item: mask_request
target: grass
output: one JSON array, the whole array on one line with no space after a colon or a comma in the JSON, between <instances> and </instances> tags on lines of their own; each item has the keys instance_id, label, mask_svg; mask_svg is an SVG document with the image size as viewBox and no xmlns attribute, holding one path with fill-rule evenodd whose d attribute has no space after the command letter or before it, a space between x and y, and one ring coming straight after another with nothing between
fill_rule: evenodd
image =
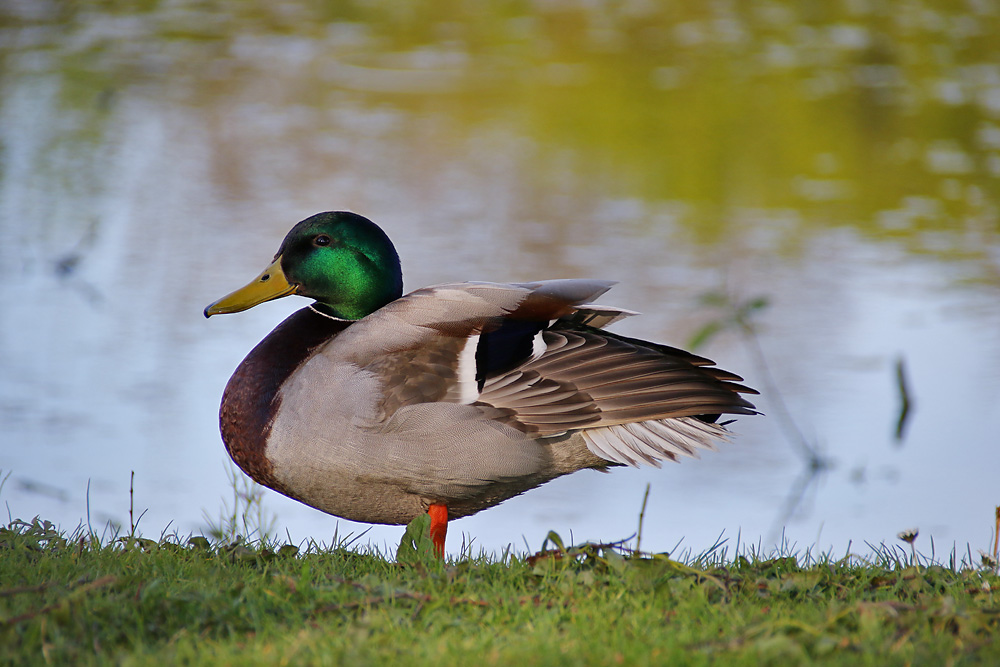
<instances>
[{"instance_id":1,"label":"grass","mask_svg":"<svg viewBox=\"0 0 1000 667\"><path fill-rule=\"evenodd\" d=\"M417 536L398 565L372 549L350 550L343 545L222 542L166 536L157 541L128 536L101 539L84 529L66 535L44 521L14 521L0 529L0 660L4 664L174 663L209 664L504 664L867 664L997 664L1000 650L994 639L1000 630L999 578L995 570L952 559L946 566L897 548L878 547L869 558L756 553L750 548L730 555L722 544L701 555L687 554L682 562L660 554L633 554L616 545L566 546L551 533L538 553L467 556L444 563L428 557Z\"/></svg>"}]
</instances>

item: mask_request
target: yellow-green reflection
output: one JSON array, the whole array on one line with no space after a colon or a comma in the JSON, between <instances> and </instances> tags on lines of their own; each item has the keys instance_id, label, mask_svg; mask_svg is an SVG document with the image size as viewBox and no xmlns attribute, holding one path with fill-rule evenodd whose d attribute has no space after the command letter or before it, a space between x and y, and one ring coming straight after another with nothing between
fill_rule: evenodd
<instances>
[{"instance_id":1,"label":"yellow-green reflection","mask_svg":"<svg viewBox=\"0 0 1000 667\"><path fill-rule=\"evenodd\" d=\"M345 103L374 111L391 108L410 118L443 117L432 143L445 149L461 145L484 124L497 124L536 147L510 166L531 189L684 204L678 221L705 241L740 232L737 211L797 211L795 234L824 225L851 225L874 237L900 240L910 249L959 254L960 243L926 242L927 232L997 232L1000 191L1000 66L997 57L1000 9L989 3L955 4L943 1L914 4L852 0L839 3L670 3L366 2L61 3L5 10L4 88L16 85L20 77L58 78L61 102L76 121L61 131L63 138L112 139L102 112L129 90L145 95L152 89L195 105L223 127L236 99L261 104L261 113L290 117L303 107L314 114L312 122L290 126L278 149L303 170L327 167L321 151L304 133L324 134L322 114ZM216 152L253 144L253 136L231 137Z\"/></svg>"}]
</instances>

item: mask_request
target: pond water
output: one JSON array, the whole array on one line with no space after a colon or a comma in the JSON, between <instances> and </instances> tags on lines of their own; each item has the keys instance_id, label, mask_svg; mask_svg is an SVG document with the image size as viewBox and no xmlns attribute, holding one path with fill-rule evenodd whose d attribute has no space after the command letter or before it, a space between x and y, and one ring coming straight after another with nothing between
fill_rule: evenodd
<instances>
[{"instance_id":1,"label":"pond water","mask_svg":"<svg viewBox=\"0 0 1000 667\"><path fill-rule=\"evenodd\" d=\"M620 281L602 301L645 313L615 326L620 333L685 347L702 327L732 315L733 305L766 298L747 331L729 325L698 350L763 392L757 403L767 416L738 419L734 441L697 460L651 469L577 473L453 525L448 548L456 553L463 538L488 550L537 548L550 529L574 541L623 539L634 533L647 483L643 549L707 549L717 540L860 553L915 526L922 553L988 549L1000 485L1000 226L1000 10L990 3L915 2L901 11L858 0L801 13L796 2L771 2L746 11L724 2L701 8L658 9L657 3L531 3L464 10L368 0L363 3L137 3L132 10L110 11L103 3L14 2L0 11L0 467L8 478L0 494L11 518L43 517L70 529L83 522L129 526L130 476L142 534L201 532L232 494L216 416L222 389L241 357L299 303L285 300L206 322L203 307L258 274L292 223L321 210L352 209L382 224L401 252L408 289L445 281L597 277ZM267 492L263 504L279 533L321 541L366 530ZM392 550L403 529L377 526L360 540ZM901 366L912 405L899 436Z\"/></svg>"}]
</instances>

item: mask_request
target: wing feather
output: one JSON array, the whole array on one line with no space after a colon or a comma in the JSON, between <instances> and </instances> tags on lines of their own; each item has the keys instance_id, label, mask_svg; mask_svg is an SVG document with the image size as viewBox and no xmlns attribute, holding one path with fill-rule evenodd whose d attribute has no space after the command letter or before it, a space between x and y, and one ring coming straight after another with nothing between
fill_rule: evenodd
<instances>
[{"instance_id":1,"label":"wing feather","mask_svg":"<svg viewBox=\"0 0 1000 667\"><path fill-rule=\"evenodd\" d=\"M526 424L537 426L542 433L571 429L575 418L559 424L556 413L546 411L544 421L535 417L532 407L538 402L534 397L547 395L546 383L555 383L565 392L576 391L581 403L590 402L601 415L595 425L602 426L725 413L734 414L757 414L754 406L739 394L757 392L729 380L742 378L706 365L711 361L666 346L644 345L642 341L609 336L604 332L586 328L578 330L561 330L546 333L546 340L555 349L528 363L518 370L518 380L511 382L506 378L489 379L478 401L491 405L513 409Z\"/></svg>"},{"instance_id":2,"label":"wing feather","mask_svg":"<svg viewBox=\"0 0 1000 667\"><path fill-rule=\"evenodd\" d=\"M711 422L720 414L757 414L755 407L741 395L758 393L740 383L741 377L713 366L713 361L672 347L616 335L600 329L634 312L588 304L612 285L602 281L551 281L508 285L473 283L442 285L413 292L347 328L325 349L368 371L382 383L380 413L388 419L402 407L423 403L473 403L523 432L543 438L578 432L592 453L612 463L635 466L691 456L726 437L727 429Z\"/></svg>"},{"instance_id":3,"label":"wing feather","mask_svg":"<svg viewBox=\"0 0 1000 667\"><path fill-rule=\"evenodd\" d=\"M599 297L614 283L594 280L556 280L521 284L459 283L434 286L412 292L351 325L319 352L367 370L381 380L381 413L386 419L403 406L420 403L447 402L472 403L479 397L479 354L469 345L477 345L483 335L501 328L505 321L542 322L546 326L562 317L575 315L577 305ZM550 348L548 342L537 351L533 339L540 327L527 327L523 358L512 363L514 367ZM521 392L519 401L551 395L552 389L524 393L526 386L516 374L495 384L499 391L507 381ZM544 402L558 400L550 396Z\"/></svg>"}]
</instances>

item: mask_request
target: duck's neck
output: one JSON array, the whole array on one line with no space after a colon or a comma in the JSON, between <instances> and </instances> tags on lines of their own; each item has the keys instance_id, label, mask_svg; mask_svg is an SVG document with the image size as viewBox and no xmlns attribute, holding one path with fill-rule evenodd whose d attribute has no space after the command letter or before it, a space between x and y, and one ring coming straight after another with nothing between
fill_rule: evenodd
<instances>
[{"instance_id":1,"label":"duck's neck","mask_svg":"<svg viewBox=\"0 0 1000 667\"><path fill-rule=\"evenodd\" d=\"M275 479L265 451L272 421L280 405L280 389L291 374L313 355L316 349L346 328L352 322L330 316L308 306L292 314L257 345L239 365L226 387L220 410L220 426L224 443L231 457L244 472L257 482L283 493L287 493Z\"/></svg>"},{"instance_id":2,"label":"duck's neck","mask_svg":"<svg viewBox=\"0 0 1000 667\"><path fill-rule=\"evenodd\" d=\"M329 305L317 301L306 308L323 317L331 320L350 323L356 318L346 317L338 313L338 311Z\"/></svg>"},{"instance_id":3,"label":"duck's neck","mask_svg":"<svg viewBox=\"0 0 1000 667\"><path fill-rule=\"evenodd\" d=\"M401 281L398 287L390 287L380 290L373 290L355 298L338 303L325 302L317 299L310 307L315 311L332 318L353 321L358 320L378 310L401 296Z\"/></svg>"}]
</instances>

